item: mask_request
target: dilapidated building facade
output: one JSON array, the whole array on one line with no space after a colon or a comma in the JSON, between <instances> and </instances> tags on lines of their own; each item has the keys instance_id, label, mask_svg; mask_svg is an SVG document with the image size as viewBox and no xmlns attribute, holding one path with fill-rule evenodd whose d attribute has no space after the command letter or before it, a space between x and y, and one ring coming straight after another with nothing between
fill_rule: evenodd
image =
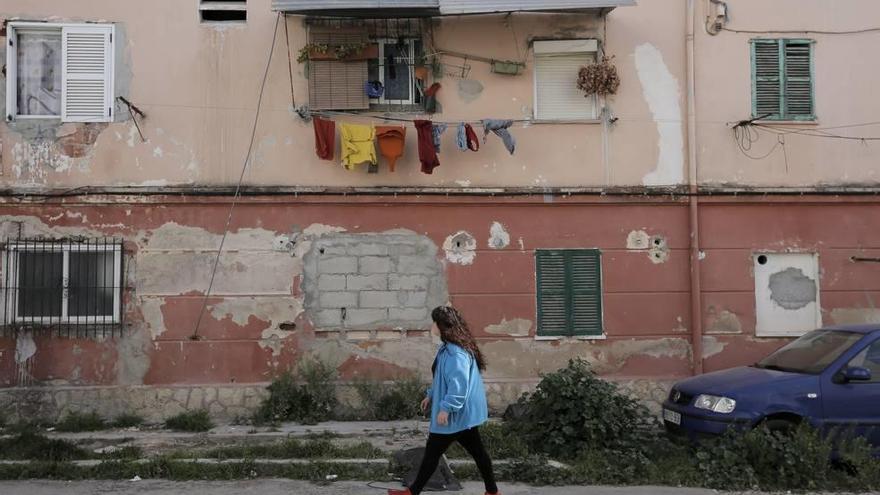
<instances>
[{"instance_id":1,"label":"dilapidated building facade","mask_svg":"<svg viewBox=\"0 0 880 495\"><path fill-rule=\"evenodd\" d=\"M0 407L15 413L55 416L69 410L134 411L154 419L193 407L231 418L257 406L267 380L309 356L331 363L342 381L428 373L434 350L429 332L431 307L449 302L463 310L490 363L486 377L492 405L502 407L548 372L579 356L646 399L660 400L674 379L751 362L816 325L880 321L880 219L878 151L880 103L873 95L880 69L857 58L880 44L880 33L867 23L880 17L880 6L870 0L852 0L844 6L820 0L590 0L544 1L396 0L392 1L192 0L40 2L10 0L3 5L0 152L0 236L3 248L0 359ZM620 84L612 94L587 96L578 86L579 70L608 57Z\"/></svg>"}]
</instances>

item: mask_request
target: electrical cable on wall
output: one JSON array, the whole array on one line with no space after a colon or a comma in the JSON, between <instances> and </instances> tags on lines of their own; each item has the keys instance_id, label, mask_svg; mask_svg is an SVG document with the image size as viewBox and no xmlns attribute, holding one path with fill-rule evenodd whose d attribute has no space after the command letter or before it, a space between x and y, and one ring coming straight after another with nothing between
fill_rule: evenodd
<instances>
[{"instance_id":1,"label":"electrical cable on wall","mask_svg":"<svg viewBox=\"0 0 880 495\"><path fill-rule=\"evenodd\" d=\"M282 15L279 11L277 16L271 44L260 88L249 144L230 206L224 230L213 266L208 287L205 293L199 314L191 340L198 340L199 336L200 325L212 290L222 251L226 241L237 200L240 195L242 185L251 157L255 140L266 83L276 42L279 24Z\"/></svg>"}]
</instances>

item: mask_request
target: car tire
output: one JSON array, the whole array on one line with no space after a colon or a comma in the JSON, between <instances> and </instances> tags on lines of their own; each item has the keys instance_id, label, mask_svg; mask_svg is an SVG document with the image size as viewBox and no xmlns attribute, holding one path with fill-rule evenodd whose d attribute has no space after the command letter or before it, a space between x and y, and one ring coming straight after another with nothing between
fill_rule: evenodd
<instances>
[{"instance_id":1,"label":"car tire","mask_svg":"<svg viewBox=\"0 0 880 495\"><path fill-rule=\"evenodd\" d=\"M761 422L759 426L765 427L768 431L781 434L785 436L790 436L796 431L800 422L789 419L780 419L776 418L774 419L767 419Z\"/></svg>"}]
</instances>

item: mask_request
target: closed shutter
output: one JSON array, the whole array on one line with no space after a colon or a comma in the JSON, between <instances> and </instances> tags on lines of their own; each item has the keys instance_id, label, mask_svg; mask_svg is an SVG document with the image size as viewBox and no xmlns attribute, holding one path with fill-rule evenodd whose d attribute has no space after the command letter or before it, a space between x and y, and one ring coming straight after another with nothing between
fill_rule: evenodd
<instances>
[{"instance_id":1,"label":"closed shutter","mask_svg":"<svg viewBox=\"0 0 880 495\"><path fill-rule=\"evenodd\" d=\"M812 72L812 42L807 40L772 40L758 39L752 41L753 85L753 116L771 119L796 120L809 120L815 118Z\"/></svg>"},{"instance_id":2,"label":"closed shutter","mask_svg":"<svg viewBox=\"0 0 880 495\"><path fill-rule=\"evenodd\" d=\"M577 87L578 74L582 67L595 62L595 53L585 53L535 54L536 114L536 119L559 120L579 120L596 118L596 108L595 97L585 97L582 91Z\"/></svg>"},{"instance_id":3,"label":"closed shutter","mask_svg":"<svg viewBox=\"0 0 880 495\"><path fill-rule=\"evenodd\" d=\"M62 122L112 122L113 92L113 61L112 38L114 29L112 25L83 25L79 26L64 26L62 30Z\"/></svg>"},{"instance_id":4,"label":"closed shutter","mask_svg":"<svg viewBox=\"0 0 880 495\"><path fill-rule=\"evenodd\" d=\"M568 258L571 298L571 327L573 335L586 336L596 336L602 334L601 281L600 254L599 250L580 250L568 252Z\"/></svg>"},{"instance_id":5,"label":"closed shutter","mask_svg":"<svg viewBox=\"0 0 880 495\"><path fill-rule=\"evenodd\" d=\"M785 89L784 93L785 109L785 114L790 117L812 117L814 113L813 108L813 101L811 59L811 43L807 42L788 41L785 45Z\"/></svg>"},{"instance_id":6,"label":"closed shutter","mask_svg":"<svg viewBox=\"0 0 880 495\"><path fill-rule=\"evenodd\" d=\"M781 84L780 69L781 65L779 44L778 40L754 40L752 44L753 58L754 88L753 92L754 108L754 117L761 117L765 116L772 117L781 115Z\"/></svg>"},{"instance_id":7,"label":"closed shutter","mask_svg":"<svg viewBox=\"0 0 880 495\"><path fill-rule=\"evenodd\" d=\"M568 315L568 306L566 286L566 270L565 257L563 251L537 251L537 278L538 336L564 336L569 334Z\"/></svg>"},{"instance_id":8,"label":"closed shutter","mask_svg":"<svg viewBox=\"0 0 880 495\"><path fill-rule=\"evenodd\" d=\"M601 256L599 251L594 249L584 250L541 250L536 253L537 276L538 336L602 336Z\"/></svg>"},{"instance_id":9,"label":"closed shutter","mask_svg":"<svg viewBox=\"0 0 880 495\"><path fill-rule=\"evenodd\" d=\"M368 80L368 60L347 62L332 60L313 60L309 62L309 84L310 108L317 110L338 110L369 109L369 99L365 90L365 85ZM367 42L367 37L365 33L314 32L310 34L310 43L333 45L349 44Z\"/></svg>"}]
</instances>

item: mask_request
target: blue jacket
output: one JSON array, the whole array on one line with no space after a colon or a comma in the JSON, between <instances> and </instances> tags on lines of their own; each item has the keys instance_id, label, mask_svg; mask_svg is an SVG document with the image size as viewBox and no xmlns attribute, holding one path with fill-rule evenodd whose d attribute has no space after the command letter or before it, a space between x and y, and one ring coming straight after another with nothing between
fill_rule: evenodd
<instances>
[{"instance_id":1,"label":"blue jacket","mask_svg":"<svg viewBox=\"0 0 880 495\"><path fill-rule=\"evenodd\" d=\"M431 417L430 432L440 434L452 434L481 425L488 420L488 410L484 384L475 358L468 352L459 346L451 343L444 343L438 351L432 385L427 393L431 400ZM449 413L448 425L438 425L436 419L440 410Z\"/></svg>"}]
</instances>

